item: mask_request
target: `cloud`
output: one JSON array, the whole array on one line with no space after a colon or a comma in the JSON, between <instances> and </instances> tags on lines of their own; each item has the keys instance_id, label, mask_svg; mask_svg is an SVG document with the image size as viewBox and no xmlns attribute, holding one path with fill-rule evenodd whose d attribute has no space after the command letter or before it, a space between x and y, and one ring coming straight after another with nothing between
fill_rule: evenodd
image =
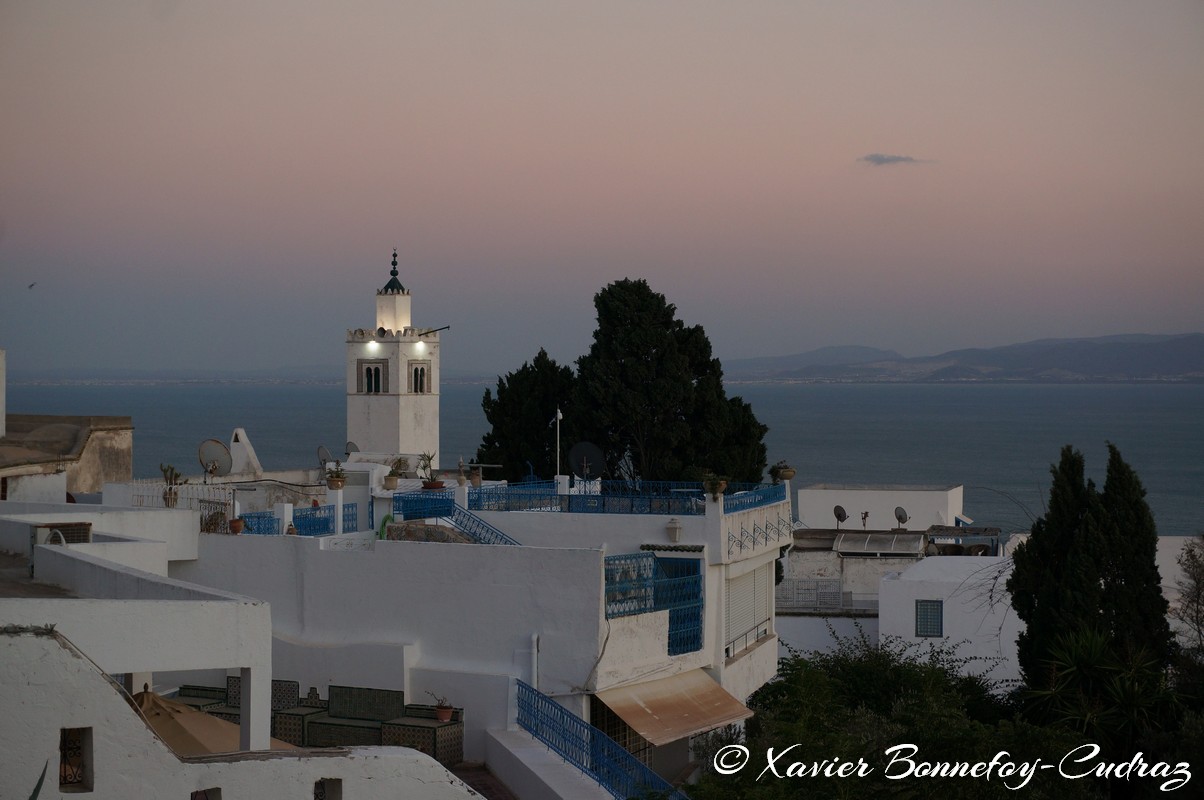
<instances>
[{"instance_id":1,"label":"cloud","mask_svg":"<svg viewBox=\"0 0 1204 800\"><path fill-rule=\"evenodd\" d=\"M866 162L875 166L879 166L903 163L922 163L921 161L910 156L884 154L878 153L872 153L857 159L860 161Z\"/></svg>"}]
</instances>

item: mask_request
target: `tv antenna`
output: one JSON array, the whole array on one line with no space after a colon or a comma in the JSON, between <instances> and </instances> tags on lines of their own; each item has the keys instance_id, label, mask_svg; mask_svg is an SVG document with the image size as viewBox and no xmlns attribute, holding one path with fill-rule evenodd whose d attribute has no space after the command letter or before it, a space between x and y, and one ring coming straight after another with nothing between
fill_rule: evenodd
<instances>
[{"instance_id":1,"label":"tv antenna","mask_svg":"<svg viewBox=\"0 0 1204 800\"><path fill-rule=\"evenodd\" d=\"M317 454L320 468L325 468L328 462L336 460L335 459L328 449L324 445L320 445L317 450Z\"/></svg>"},{"instance_id":2,"label":"tv antenna","mask_svg":"<svg viewBox=\"0 0 1204 800\"><path fill-rule=\"evenodd\" d=\"M601 476L604 462L604 457L600 448L591 442L583 441L575 444L570 450L569 456L570 470L573 475L583 480L593 480Z\"/></svg>"},{"instance_id":3,"label":"tv antenna","mask_svg":"<svg viewBox=\"0 0 1204 800\"><path fill-rule=\"evenodd\" d=\"M228 447L217 439L207 439L201 443L198 449L198 459L206 477L206 482L210 476L222 477L228 475L232 468L232 458Z\"/></svg>"}]
</instances>

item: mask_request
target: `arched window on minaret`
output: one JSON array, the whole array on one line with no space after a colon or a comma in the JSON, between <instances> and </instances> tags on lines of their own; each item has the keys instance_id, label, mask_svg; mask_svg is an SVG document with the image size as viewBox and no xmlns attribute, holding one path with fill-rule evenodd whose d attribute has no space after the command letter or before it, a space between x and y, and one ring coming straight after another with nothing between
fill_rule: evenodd
<instances>
[{"instance_id":1,"label":"arched window on minaret","mask_svg":"<svg viewBox=\"0 0 1204 800\"><path fill-rule=\"evenodd\" d=\"M410 392L420 394L432 393L432 387L430 381L430 361L410 361Z\"/></svg>"},{"instance_id":2,"label":"arched window on minaret","mask_svg":"<svg viewBox=\"0 0 1204 800\"><path fill-rule=\"evenodd\" d=\"M357 379L357 392L364 394L377 394L389 392L389 385L387 361L378 359L359 359L358 363L359 371Z\"/></svg>"}]
</instances>

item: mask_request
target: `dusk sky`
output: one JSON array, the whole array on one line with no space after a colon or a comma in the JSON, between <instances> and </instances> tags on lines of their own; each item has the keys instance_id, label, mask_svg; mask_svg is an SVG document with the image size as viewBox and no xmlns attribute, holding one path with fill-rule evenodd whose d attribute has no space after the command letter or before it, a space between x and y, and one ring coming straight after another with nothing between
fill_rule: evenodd
<instances>
[{"instance_id":1,"label":"dusk sky","mask_svg":"<svg viewBox=\"0 0 1204 800\"><path fill-rule=\"evenodd\" d=\"M1204 2L1197 0L850 1L608 2L224 2L2 0L0 12L0 340L13 379L24 369L135 368L249 369L325 363L340 378L346 328L370 327L395 245L417 325L443 326L443 368L493 374L512 371L542 348L568 364L587 350L595 324L592 295L612 280L645 277L688 324L703 324L720 359L801 352L827 345L866 344L915 355L1043 338L1204 330Z\"/></svg>"}]
</instances>

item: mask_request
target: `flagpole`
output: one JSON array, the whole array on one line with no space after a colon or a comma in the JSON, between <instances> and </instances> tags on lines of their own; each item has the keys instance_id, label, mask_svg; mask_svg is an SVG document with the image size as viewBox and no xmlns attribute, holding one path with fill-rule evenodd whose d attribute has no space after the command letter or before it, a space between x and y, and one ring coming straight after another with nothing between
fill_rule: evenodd
<instances>
[{"instance_id":1,"label":"flagpole","mask_svg":"<svg viewBox=\"0 0 1204 800\"><path fill-rule=\"evenodd\" d=\"M557 475L561 475L560 440L560 421L562 418L562 414L558 406L556 414L556 439L557 461Z\"/></svg>"}]
</instances>

